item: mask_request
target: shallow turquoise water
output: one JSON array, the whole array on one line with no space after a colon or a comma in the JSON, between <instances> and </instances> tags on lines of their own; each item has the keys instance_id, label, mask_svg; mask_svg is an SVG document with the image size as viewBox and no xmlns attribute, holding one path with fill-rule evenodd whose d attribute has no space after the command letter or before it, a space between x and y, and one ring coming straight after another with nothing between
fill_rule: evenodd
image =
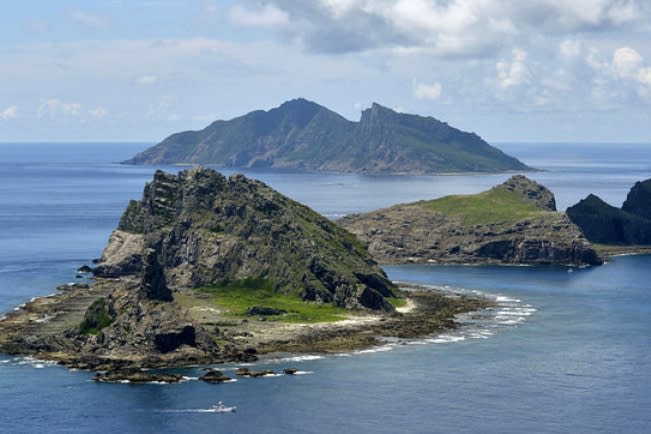
<instances>
[{"instance_id":1,"label":"shallow turquoise water","mask_svg":"<svg viewBox=\"0 0 651 434\"><path fill-rule=\"evenodd\" d=\"M502 304L479 321L462 318L465 328L426 340L388 345L369 352L328 357L307 357L263 362L273 369L298 366L306 375L247 379L215 387L192 379L179 385L93 384L90 373L73 371L32 360L0 356L0 432L388 432L605 432L647 432L651 422L651 256L618 257L608 265L569 272L565 267L415 266L385 267L391 278L463 291L478 291L496 297ZM36 296L52 293L55 285L74 279L74 269L98 256L129 198L137 198L154 169L110 164L146 147L142 144L68 145L0 145L0 313ZM424 177L371 177L331 174L284 174L267 172L250 174L331 217L451 193L469 193L485 189L505 179L507 175ZM531 175L552 188L562 209L593 191L618 206L634 181L651 177L651 146L629 145L624 150L600 145L506 145L502 147L530 164L549 170ZM202 412L220 400L239 409L233 414ZM181 371L191 379L201 375L199 368Z\"/></svg>"}]
</instances>

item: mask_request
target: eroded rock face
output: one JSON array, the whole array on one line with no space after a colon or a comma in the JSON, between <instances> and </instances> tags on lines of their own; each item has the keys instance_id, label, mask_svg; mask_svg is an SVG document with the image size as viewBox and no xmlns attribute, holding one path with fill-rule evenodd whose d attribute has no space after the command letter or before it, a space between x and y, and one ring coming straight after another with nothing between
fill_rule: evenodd
<instances>
[{"instance_id":1,"label":"eroded rock face","mask_svg":"<svg viewBox=\"0 0 651 434\"><path fill-rule=\"evenodd\" d=\"M196 347L196 335L194 326L188 323L187 325L173 329L162 330L155 335L154 342L157 350L162 353L167 353L175 350L183 345L187 345L192 347Z\"/></svg>"},{"instance_id":2,"label":"eroded rock face","mask_svg":"<svg viewBox=\"0 0 651 434\"><path fill-rule=\"evenodd\" d=\"M145 298L153 300L166 301L173 301L172 291L167 286L164 270L158 259L157 251L149 248L145 253L145 257L143 267L143 276L141 282L141 295Z\"/></svg>"},{"instance_id":3,"label":"eroded rock face","mask_svg":"<svg viewBox=\"0 0 651 434\"><path fill-rule=\"evenodd\" d=\"M368 294L378 293L380 298L393 296L394 286L355 237L310 209L282 195L260 182L238 175L227 178L211 169L196 168L173 175L158 171L145 188L142 200L131 202L121 219L118 230L113 233L96 269L99 276L118 276L143 272L142 257L149 265L149 271L164 279L171 288L198 287L251 278L268 280L278 292L298 294L305 299L334 304L351 309L370 309L393 310L392 306ZM164 301L169 293L157 290L161 285L157 283L149 290L150 298Z\"/></svg>"},{"instance_id":4,"label":"eroded rock face","mask_svg":"<svg viewBox=\"0 0 651 434\"><path fill-rule=\"evenodd\" d=\"M344 217L338 223L367 243L369 252L380 261L386 263L482 263L487 262L537 264L601 264L602 260L575 224L570 221L565 213L555 212L555 202L553 194L544 187L521 176L516 176L494 189L503 189L517 193L523 201L534 203L540 211L517 222L496 222L481 224L467 224L462 216L445 214L428 209L424 202L399 205L365 214Z\"/></svg>"}]
</instances>

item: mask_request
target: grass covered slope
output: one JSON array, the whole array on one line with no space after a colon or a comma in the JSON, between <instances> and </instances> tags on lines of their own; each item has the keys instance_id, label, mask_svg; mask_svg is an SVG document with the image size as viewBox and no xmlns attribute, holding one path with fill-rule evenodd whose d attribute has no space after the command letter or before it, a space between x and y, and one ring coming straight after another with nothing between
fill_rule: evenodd
<instances>
[{"instance_id":1,"label":"grass covered slope","mask_svg":"<svg viewBox=\"0 0 651 434\"><path fill-rule=\"evenodd\" d=\"M517 193L503 189L496 188L476 195L459 195L447 196L439 199L428 201L422 204L425 209L460 219L465 225L479 225L495 223L513 223L517 221L542 215L550 211L542 210L535 204L525 199Z\"/></svg>"},{"instance_id":2,"label":"grass covered slope","mask_svg":"<svg viewBox=\"0 0 651 434\"><path fill-rule=\"evenodd\" d=\"M556 211L554 195L542 186L522 176L515 176L490 190L475 195L453 196L401 205L365 214L348 216L338 221L341 226L354 233L368 244L369 251L380 261L388 263L420 262L467 263L492 263L559 264L598 264L602 261L578 228L562 213Z\"/></svg>"},{"instance_id":3,"label":"grass covered slope","mask_svg":"<svg viewBox=\"0 0 651 434\"><path fill-rule=\"evenodd\" d=\"M258 110L228 121L216 121L202 130L177 133L126 161L125 164L212 164L225 167L270 168L308 170L328 170L361 173L399 173L418 174L452 172L497 172L529 169L526 165L490 145L475 134L461 131L433 118L399 113L376 104L363 112L359 122L351 122L331 110L304 99L295 99L268 111Z\"/></svg>"}]
</instances>

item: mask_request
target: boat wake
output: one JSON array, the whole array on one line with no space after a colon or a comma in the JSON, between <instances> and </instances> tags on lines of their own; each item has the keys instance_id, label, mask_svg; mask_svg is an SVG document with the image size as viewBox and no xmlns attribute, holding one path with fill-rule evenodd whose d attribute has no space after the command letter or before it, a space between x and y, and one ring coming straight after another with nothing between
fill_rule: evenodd
<instances>
[{"instance_id":1,"label":"boat wake","mask_svg":"<svg viewBox=\"0 0 651 434\"><path fill-rule=\"evenodd\" d=\"M159 410L160 412L167 413L234 413L238 410L236 406L228 406L219 401L218 403L209 408L191 409L171 409Z\"/></svg>"}]
</instances>

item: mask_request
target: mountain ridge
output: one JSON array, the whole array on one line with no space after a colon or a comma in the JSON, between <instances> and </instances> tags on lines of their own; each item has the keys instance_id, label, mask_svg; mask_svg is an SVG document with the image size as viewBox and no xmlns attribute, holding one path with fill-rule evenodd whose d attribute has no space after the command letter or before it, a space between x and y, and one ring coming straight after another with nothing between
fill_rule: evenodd
<instances>
[{"instance_id":1,"label":"mountain ridge","mask_svg":"<svg viewBox=\"0 0 651 434\"><path fill-rule=\"evenodd\" d=\"M488 144L476 134L462 131L434 118L396 112L377 103L363 110L359 122L351 121L325 107L299 97L267 111L257 110L229 120L216 120L202 130L175 133L156 145L123 162L129 164L209 164L224 167L285 169L297 170L395 174L425 174L459 172L499 172L531 169L523 163Z\"/></svg>"}]
</instances>

